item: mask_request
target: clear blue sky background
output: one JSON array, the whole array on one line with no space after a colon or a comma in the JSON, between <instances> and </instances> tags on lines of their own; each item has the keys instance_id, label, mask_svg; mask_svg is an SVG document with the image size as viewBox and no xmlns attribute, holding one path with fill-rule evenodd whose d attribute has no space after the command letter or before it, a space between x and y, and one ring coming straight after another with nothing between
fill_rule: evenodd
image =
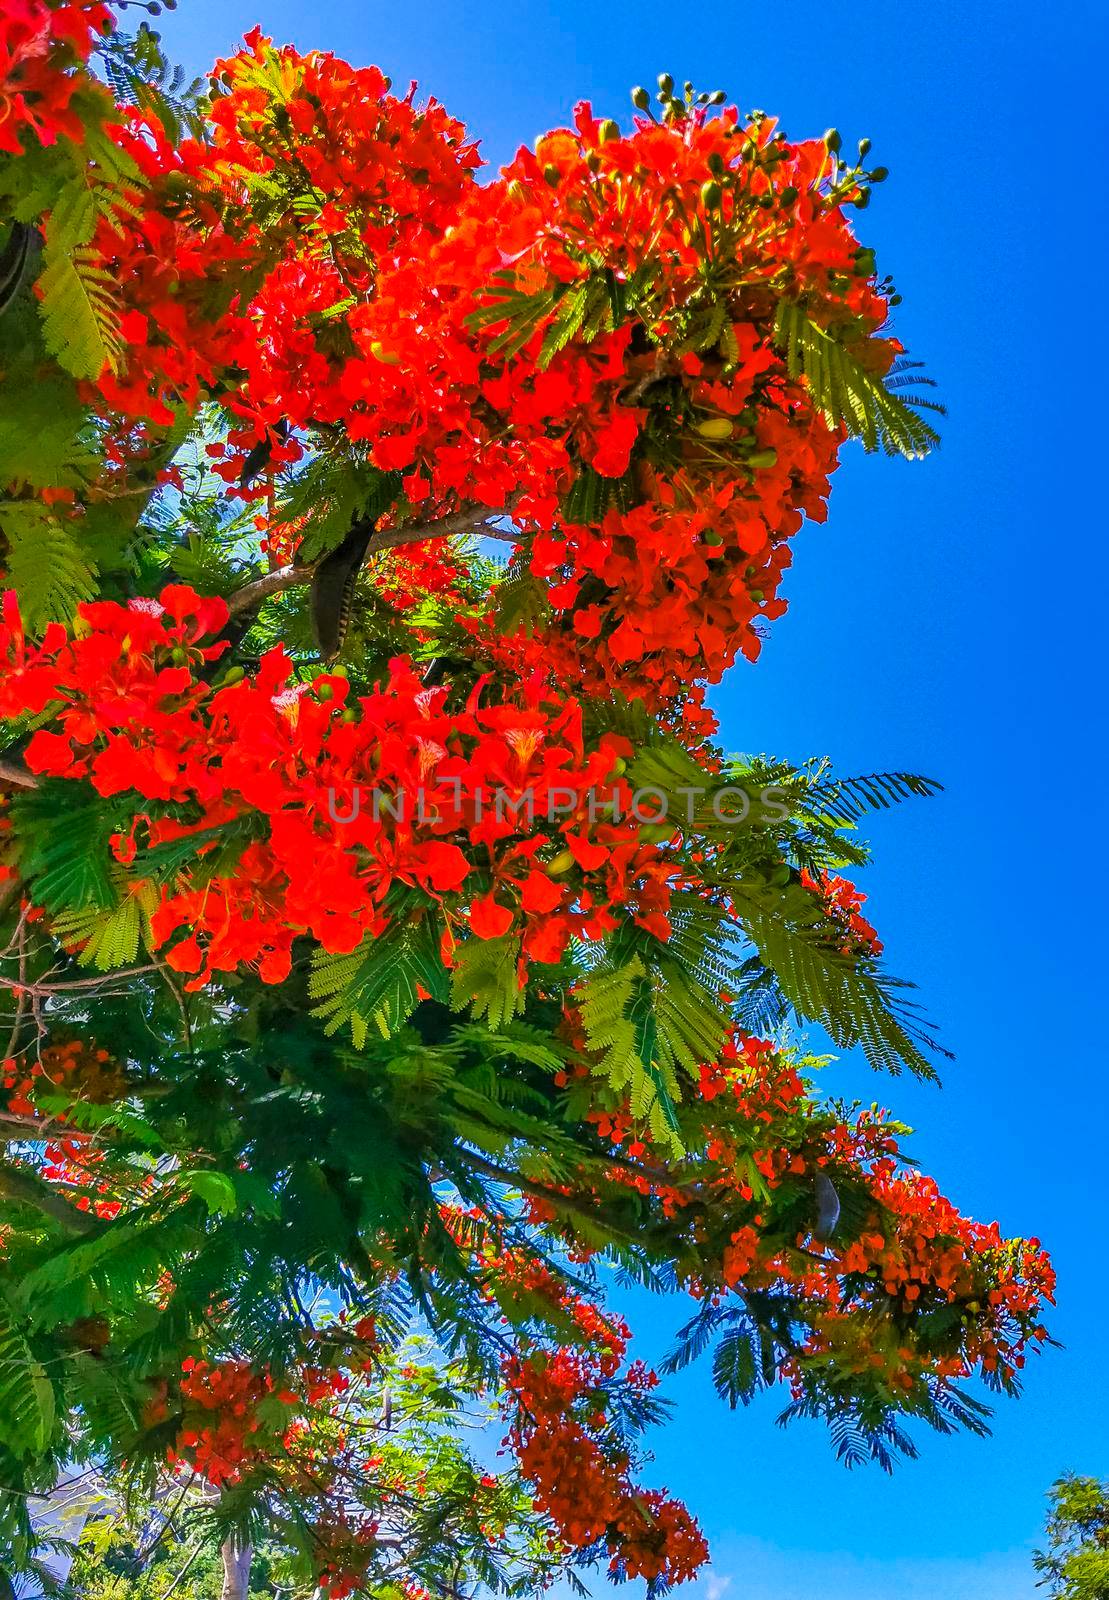
<instances>
[{"instance_id":1,"label":"clear blue sky background","mask_svg":"<svg viewBox=\"0 0 1109 1600\"><path fill-rule=\"evenodd\" d=\"M1105 1373L1109 1112L1100 988L1105 982L1105 727L1106 549L1100 460L1105 461L1104 334L1107 14L1098 0L992 3L682 5L651 0L487 0L482 6L426 0L387 6L340 0L185 0L163 29L170 52L198 73L257 20L276 38L378 64L403 86L413 76L467 121L497 164L588 97L604 114L629 115L628 88L664 70L778 114L791 134L869 135L892 176L865 217L865 237L905 294L897 331L939 379L950 411L942 453L924 464L887 463L851 449L834 485L831 521L798 537L790 603L756 668L737 667L715 698L730 746L797 757L828 752L844 773L903 767L941 777L947 794L881 818L872 830L880 860L865 882L894 970L916 979L958 1057L942 1089L874 1081L857 1062L836 1068L836 1087L882 1099L919 1128L913 1151L969 1212L1050 1244L1061 1276L1054 1330L1067 1346L1034 1363L1024 1401L1002 1406L991 1441L922 1439L922 1459L891 1479L839 1469L817 1427L775 1430L771 1403L734 1415L714 1400L704 1369L673 1385L678 1417L657 1439L655 1476L696 1507L714 1544L715 1566L694 1600L888 1600L1033 1600L1030 1560L1048 1484L1064 1468L1109 1475L1109 1389ZM663 1350L670 1308L651 1302L645 1354Z\"/></svg>"}]
</instances>

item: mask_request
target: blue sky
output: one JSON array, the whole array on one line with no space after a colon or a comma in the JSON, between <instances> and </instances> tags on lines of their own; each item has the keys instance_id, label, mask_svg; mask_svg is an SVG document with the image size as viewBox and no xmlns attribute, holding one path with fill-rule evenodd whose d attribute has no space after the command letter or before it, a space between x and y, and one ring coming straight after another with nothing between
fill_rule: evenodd
<instances>
[{"instance_id":1,"label":"blue sky","mask_svg":"<svg viewBox=\"0 0 1109 1600\"><path fill-rule=\"evenodd\" d=\"M414 77L469 123L493 163L567 118L577 98L624 119L630 87L663 71L776 113L795 136L837 125L849 142L865 134L892 175L865 217L865 237L904 295L897 332L939 380L949 411L941 454L922 464L887 463L852 449L835 481L830 522L798 537L790 603L755 668L737 667L715 696L728 745L794 757L829 753L845 774L904 767L942 778L948 792L881 818L871 831L880 859L864 882L894 970L915 979L957 1056L942 1089L878 1081L852 1061L828 1076L839 1091L880 1098L919 1129L912 1150L968 1212L1049 1243L1060 1271L1059 1308L1051 1327L1066 1347L1033 1364L1024 1401L1002 1406L991 1441L922 1439L922 1459L893 1477L842 1471L816 1426L775 1430L772 1403L733 1415L716 1402L703 1368L672 1384L678 1418L657 1437L654 1476L695 1506L714 1545L715 1565L696 1600L917 1600L1033 1600L1030 1561L1050 1480L1067 1467L1109 1476L1109 1410L1104 1358L1109 1105L1100 994L1106 958L1099 849L1106 825L1104 621L1107 563L1097 459L1104 456L1100 300L1105 269L1103 72L1109 21L1097 0L1053 4L816 4L703 6L561 0L379 6L351 0L186 0L163 29L171 54L198 73L257 20L276 38L378 64L402 85ZM650 1301L641 1344L660 1354L672 1325L669 1307Z\"/></svg>"}]
</instances>

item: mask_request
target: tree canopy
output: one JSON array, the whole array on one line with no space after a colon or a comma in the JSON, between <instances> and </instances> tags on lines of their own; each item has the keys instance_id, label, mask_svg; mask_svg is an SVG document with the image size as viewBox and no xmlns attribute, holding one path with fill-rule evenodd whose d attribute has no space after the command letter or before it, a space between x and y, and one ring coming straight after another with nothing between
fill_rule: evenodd
<instances>
[{"instance_id":1,"label":"tree canopy","mask_svg":"<svg viewBox=\"0 0 1109 1600\"><path fill-rule=\"evenodd\" d=\"M495 175L445 107L331 55L276 47L256 29L203 86L183 84L148 27L122 32L111 6L20 0L0 21L0 931L4 1085L0 1166L0 1523L15 1572L42 1554L27 1507L75 1463L115 1494L141 1549L151 1530L236 1557L262 1543L296 1593L456 1596L475 1581L517 1594L596 1562L657 1592L696 1573L708 1553L694 1516L663 1489L641 1487L642 1435L666 1410L604 1283L646 1284L679 1305L673 1367L709 1352L717 1389L731 1406L780 1388L786 1417L822 1417L847 1464L913 1454L912 1422L984 1431L987 1408L968 1380L1013 1393L1054 1283L1041 1245L966 1218L908 1158L890 1113L825 1097L791 1025L815 1024L880 1069L932 1076L939 1045L908 984L892 975L848 872L866 863L865 815L939 787L907 772L838 778L827 763L728 754L704 695L740 657L755 660L803 522L824 519L830 477L848 441L914 459L933 447L936 405L889 323L900 298L855 230L884 171L828 133L794 142L768 117L663 77L624 127L586 105Z\"/></svg>"}]
</instances>

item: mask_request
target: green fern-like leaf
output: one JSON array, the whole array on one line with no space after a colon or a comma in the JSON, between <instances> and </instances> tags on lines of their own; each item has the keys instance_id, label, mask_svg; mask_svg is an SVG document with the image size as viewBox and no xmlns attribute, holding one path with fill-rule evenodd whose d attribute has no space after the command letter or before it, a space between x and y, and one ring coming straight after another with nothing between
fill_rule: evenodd
<instances>
[{"instance_id":1,"label":"green fern-like leaf","mask_svg":"<svg viewBox=\"0 0 1109 1600\"><path fill-rule=\"evenodd\" d=\"M462 1010L469 1006L475 1016L486 1019L491 1030L502 1030L523 1008L525 998L518 977L519 938L506 936L493 939L467 939L456 948L450 982L451 1002L455 1009Z\"/></svg>"},{"instance_id":2,"label":"green fern-like leaf","mask_svg":"<svg viewBox=\"0 0 1109 1600\"><path fill-rule=\"evenodd\" d=\"M55 1422L55 1404L53 1387L43 1365L34 1357L17 1313L5 1296L0 1292L0 1442L18 1458L33 1456L44 1450L53 1433Z\"/></svg>"},{"instance_id":3,"label":"green fern-like leaf","mask_svg":"<svg viewBox=\"0 0 1109 1600\"><path fill-rule=\"evenodd\" d=\"M317 1001L312 1014L325 1019L325 1033L332 1034L349 1024L356 1047L364 1048L371 1023L384 1038L398 1031L420 1002L419 988L445 1003L449 993L434 926L426 921L416 926L391 930L384 938L368 938L350 955L335 955L319 949L314 953L309 981L309 997Z\"/></svg>"},{"instance_id":4,"label":"green fern-like leaf","mask_svg":"<svg viewBox=\"0 0 1109 1600\"><path fill-rule=\"evenodd\" d=\"M158 903L157 890L148 882L130 883L125 874L114 873L113 878L120 897L117 905L108 911L89 908L63 913L54 918L53 933L63 944L71 948L81 946L77 962L83 967L93 966L102 971L131 965L137 959L140 943L149 948L151 941L150 918Z\"/></svg>"},{"instance_id":5,"label":"green fern-like leaf","mask_svg":"<svg viewBox=\"0 0 1109 1600\"><path fill-rule=\"evenodd\" d=\"M833 335L816 324L798 302L781 301L777 310L773 340L785 353L791 377L803 375L815 401L832 427L842 426L863 441L865 448L914 459L922 457L939 444L938 432L919 414L921 408L943 413L938 403L911 395L903 383L894 388L859 363Z\"/></svg>"},{"instance_id":6,"label":"green fern-like leaf","mask_svg":"<svg viewBox=\"0 0 1109 1600\"><path fill-rule=\"evenodd\" d=\"M20 850L21 871L33 886L34 900L53 913L91 910L110 913L118 906L109 842L120 821L114 806L98 796L75 794L73 785L63 780L46 780L35 790L16 798L12 804Z\"/></svg>"},{"instance_id":7,"label":"green fern-like leaf","mask_svg":"<svg viewBox=\"0 0 1109 1600\"><path fill-rule=\"evenodd\" d=\"M798 902L796 915L785 904L780 911L758 903L753 893L740 892L737 898L739 919L758 952L758 962L743 975L749 984L762 982L802 1019L821 1024L838 1047L846 1049L859 1044L870 1066L896 1074L905 1066L923 1078L936 1078L935 1069L924 1050L939 1050L933 1031L901 993L912 986L884 974L872 964L844 955L830 945L818 912ZM783 901L806 895L799 887L783 895Z\"/></svg>"},{"instance_id":8,"label":"green fern-like leaf","mask_svg":"<svg viewBox=\"0 0 1109 1600\"><path fill-rule=\"evenodd\" d=\"M669 1145L676 1155L683 1154L674 1104L681 1097L673 1065L678 1056L673 1040L681 1034L681 1023L675 1028L675 1008L638 955L634 955L620 967L604 966L590 972L581 985L579 1006L587 1043L594 1058L593 1071L604 1078L617 1093L626 1095L633 1115L647 1124L655 1141Z\"/></svg>"},{"instance_id":9,"label":"green fern-like leaf","mask_svg":"<svg viewBox=\"0 0 1109 1600\"><path fill-rule=\"evenodd\" d=\"M71 620L78 604L96 593L96 568L77 544L68 527L51 514L49 508L36 501L0 501L0 530L7 544L7 582L16 592L25 626L35 631L48 621Z\"/></svg>"}]
</instances>

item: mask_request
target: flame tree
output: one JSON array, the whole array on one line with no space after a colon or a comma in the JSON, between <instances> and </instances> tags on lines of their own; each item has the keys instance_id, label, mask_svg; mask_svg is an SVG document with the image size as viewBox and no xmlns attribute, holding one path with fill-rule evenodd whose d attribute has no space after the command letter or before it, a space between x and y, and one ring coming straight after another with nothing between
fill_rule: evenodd
<instances>
[{"instance_id":1,"label":"flame tree","mask_svg":"<svg viewBox=\"0 0 1109 1600\"><path fill-rule=\"evenodd\" d=\"M228 1595L244 1592L251 1545L263 1539L306 1592L443 1594L475 1581L517 1591L589 1562L658 1590L693 1575L707 1556L696 1520L663 1489L640 1486L638 1436L664 1409L599 1281L605 1268L683 1301L672 1366L710 1350L716 1386L731 1405L779 1387L787 1416L824 1417L847 1463L913 1453L910 1424L984 1429L985 1405L966 1380L1013 1392L1053 1284L1041 1247L966 1218L900 1153L904 1129L881 1110L822 1099L808 1061L779 1042L792 1016L882 1068L931 1075L935 1042L844 876L868 856L856 829L867 812L936 787L907 773L837 779L826 766L727 755L703 696L785 610L780 586L802 523L824 518L830 476L847 441L916 459L933 445L935 402L888 324L899 298L854 230L885 170L844 154L837 132L795 143L770 119L663 77L624 127L588 106L491 175L467 130L438 103L328 55L275 47L258 31L191 90L166 65L148 26L128 36L104 5L20 0L0 20L0 549L7 585L0 624L0 978L6 1005L0 1191L0 1509L15 1571L36 1553L26 1500L83 1464L136 1506L179 1493L199 1536L223 1545ZM472 1407L501 1417L502 1456L466 1441Z\"/></svg>"}]
</instances>

